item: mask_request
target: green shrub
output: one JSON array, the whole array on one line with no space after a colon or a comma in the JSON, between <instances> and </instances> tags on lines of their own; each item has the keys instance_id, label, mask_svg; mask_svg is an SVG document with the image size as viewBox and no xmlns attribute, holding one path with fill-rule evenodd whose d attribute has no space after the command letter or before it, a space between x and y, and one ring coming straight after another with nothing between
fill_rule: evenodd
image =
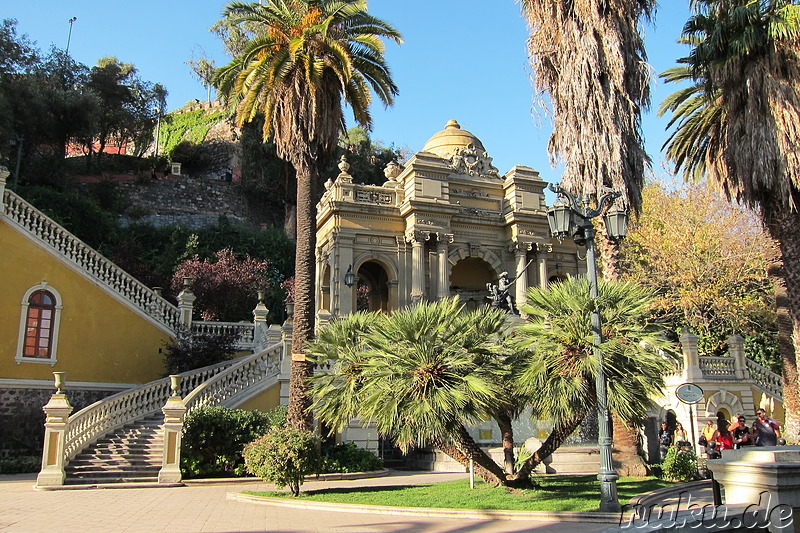
<instances>
[{"instance_id":1,"label":"green shrub","mask_svg":"<svg viewBox=\"0 0 800 533\"><path fill-rule=\"evenodd\" d=\"M270 427L277 428L282 428L286 427L287 420L288 416L288 405L279 405L269 410L265 413L269 421Z\"/></svg>"},{"instance_id":2,"label":"green shrub","mask_svg":"<svg viewBox=\"0 0 800 533\"><path fill-rule=\"evenodd\" d=\"M690 481L698 477L697 458L694 452L689 448L683 448L679 446L672 446L669 449L661 466L663 478L669 481L684 482Z\"/></svg>"},{"instance_id":3,"label":"green shrub","mask_svg":"<svg viewBox=\"0 0 800 533\"><path fill-rule=\"evenodd\" d=\"M265 435L245 446L244 455L248 471L266 481L274 483L279 489L288 486L294 496L298 496L305 475L318 473L321 461L318 450L319 440L315 434L309 431L289 428L273 428Z\"/></svg>"},{"instance_id":4,"label":"green shrub","mask_svg":"<svg viewBox=\"0 0 800 533\"><path fill-rule=\"evenodd\" d=\"M5 459L0 459L0 474L8 474L31 473L39 472L42 462L41 457L31 456L19 456Z\"/></svg>"},{"instance_id":5,"label":"green shrub","mask_svg":"<svg viewBox=\"0 0 800 533\"><path fill-rule=\"evenodd\" d=\"M270 426L269 415L258 411L248 411L215 406L201 408L191 412L185 419L182 442L181 469L186 478L207 477L245 476L246 472L242 451L244 446L269 430Z\"/></svg>"},{"instance_id":6,"label":"green shrub","mask_svg":"<svg viewBox=\"0 0 800 533\"><path fill-rule=\"evenodd\" d=\"M371 452L362 448L357 447L354 443L347 443L334 446L328 450L323 460L322 473L339 472L346 473L353 472L365 472L383 469L383 461Z\"/></svg>"}]
</instances>

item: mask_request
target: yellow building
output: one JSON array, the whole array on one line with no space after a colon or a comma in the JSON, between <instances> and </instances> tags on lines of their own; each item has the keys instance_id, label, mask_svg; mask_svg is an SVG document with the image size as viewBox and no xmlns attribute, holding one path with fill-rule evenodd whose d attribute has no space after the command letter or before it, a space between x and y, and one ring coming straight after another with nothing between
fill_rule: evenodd
<instances>
[{"instance_id":1,"label":"yellow building","mask_svg":"<svg viewBox=\"0 0 800 533\"><path fill-rule=\"evenodd\" d=\"M451 119L443 130L432 136L420 151L402 166L390 164L385 173L388 180L381 186L358 185L348 173L349 166L343 159L338 177L327 182L317 212L317 310L322 321L329 316L346 315L360 308L391 310L422 300L432 300L457 295L471 308L490 302L490 284L496 284L503 272L516 280L511 294L516 302L523 300L527 287L544 285L549 279L584 273L585 265L577 259L575 246L570 243L561 244L550 238L543 190L546 184L534 169L518 165L503 175L499 173L479 139ZM345 278L349 270L367 295L359 304L357 286L348 286Z\"/></svg>"},{"instance_id":2,"label":"yellow building","mask_svg":"<svg viewBox=\"0 0 800 533\"><path fill-rule=\"evenodd\" d=\"M53 391L53 372L66 372L72 404L78 409L110 394L162 377L164 373L161 351L164 342L172 338L180 317L178 309L107 260L5 187L7 170L0 167L0 271L4 280L0 287L0 426L6 428L0 436L0 451L40 447L44 417L42 408Z\"/></svg>"}]
</instances>

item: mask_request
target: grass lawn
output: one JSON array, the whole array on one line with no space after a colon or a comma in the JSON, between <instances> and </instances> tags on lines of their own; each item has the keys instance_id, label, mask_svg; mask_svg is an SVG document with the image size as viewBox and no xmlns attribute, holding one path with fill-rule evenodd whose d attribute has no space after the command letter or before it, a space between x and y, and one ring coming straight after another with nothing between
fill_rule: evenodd
<instances>
[{"instance_id":1,"label":"grass lawn","mask_svg":"<svg viewBox=\"0 0 800 533\"><path fill-rule=\"evenodd\" d=\"M599 503L599 483L594 475L577 476L571 475L547 475L534 478L541 488L533 490L517 490L500 487L495 488L476 479L475 489L470 491L468 479L422 485L325 489L306 491L300 494L301 499L324 502L369 505L471 509L490 509L540 511L597 511ZM641 478L631 478L621 477L617 483L620 503L625 506L633 496L673 484L653 477ZM256 495L274 497L292 497L290 492L247 492Z\"/></svg>"}]
</instances>

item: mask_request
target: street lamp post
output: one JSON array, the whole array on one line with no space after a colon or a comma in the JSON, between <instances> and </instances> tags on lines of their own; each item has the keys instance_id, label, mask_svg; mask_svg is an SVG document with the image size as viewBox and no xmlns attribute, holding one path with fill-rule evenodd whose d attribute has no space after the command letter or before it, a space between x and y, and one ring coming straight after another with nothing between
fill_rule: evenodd
<instances>
[{"instance_id":1,"label":"street lamp post","mask_svg":"<svg viewBox=\"0 0 800 533\"><path fill-rule=\"evenodd\" d=\"M598 203L597 209L591 209L588 197L578 199L560 186L552 184L548 187L560 197L548 210L547 215L552 235L560 241L567 236L572 236L577 245L586 245L587 272L590 284L590 296L594 304L591 316L591 326L593 334L593 348L597 366L595 384L596 388L598 419L598 437L600 452L600 467L597 477L600 483L601 493L600 510L606 512L617 512L621 509L618 500L616 482L618 476L613 468L612 457L611 421L608 405L606 380L603 368L601 317L596 303L598 296L598 288L596 264L595 231L592 219L601 214L607 203L621 196L620 192L612 192L603 196ZM617 207L608 210L605 215L609 238L620 239L624 237L627 230L627 220L625 211Z\"/></svg>"},{"instance_id":2,"label":"street lamp post","mask_svg":"<svg viewBox=\"0 0 800 533\"><path fill-rule=\"evenodd\" d=\"M77 20L77 17L72 17L68 20L69 26L68 40L67 42L65 55L69 56L69 50L71 38L71 35L74 22Z\"/></svg>"}]
</instances>

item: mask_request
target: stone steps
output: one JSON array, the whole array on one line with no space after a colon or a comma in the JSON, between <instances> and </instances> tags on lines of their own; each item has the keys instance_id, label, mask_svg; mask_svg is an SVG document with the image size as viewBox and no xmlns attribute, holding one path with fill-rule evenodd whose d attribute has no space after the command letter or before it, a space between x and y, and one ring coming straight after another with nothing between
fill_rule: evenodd
<instances>
[{"instance_id":1,"label":"stone steps","mask_svg":"<svg viewBox=\"0 0 800 533\"><path fill-rule=\"evenodd\" d=\"M163 418L149 417L136 423L127 425L105 436L72 459L66 467L65 485L87 485L125 483L157 483L164 449L162 428Z\"/></svg>"}]
</instances>

